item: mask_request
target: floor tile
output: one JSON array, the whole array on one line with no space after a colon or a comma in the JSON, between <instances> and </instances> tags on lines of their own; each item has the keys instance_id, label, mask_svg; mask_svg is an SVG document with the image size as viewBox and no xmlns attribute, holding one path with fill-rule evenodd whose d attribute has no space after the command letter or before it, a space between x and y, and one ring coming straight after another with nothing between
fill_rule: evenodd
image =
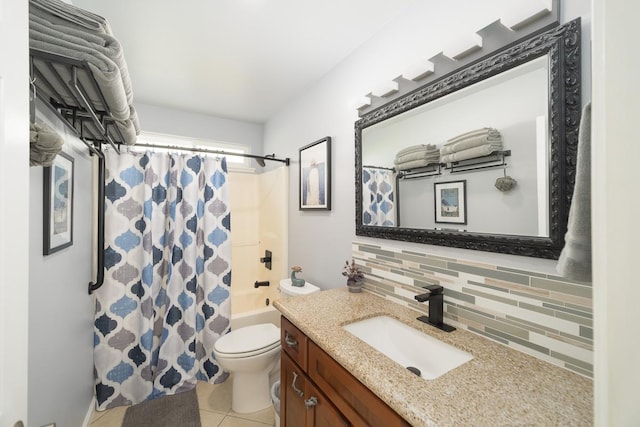
<instances>
[{"instance_id":1,"label":"floor tile","mask_svg":"<svg viewBox=\"0 0 640 427\"><path fill-rule=\"evenodd\" d=\"M267 424L259 422L227 415L219 426L220 427L264 427L269 425L273 426L273 424Z\"/></svg>"},{"instance_id":2,"label":"floor tile","mask_svg":"<svg viewBox=\"0 0 640 427\"><path fill-rule=\"evenodd\" d=\"M236 418L240 418L248 420L255 421L266 424L273 425L275 421L275 416L274 412L273 407L270 406L269 408L257 412L240 414L233 411L230 411L228 415Z\"/></svg>"},{"instance_id":3,"label":"floor tile","mask_svg":"<svg viewBox=\"0 0 640 427\"><path fill-rule=\"evenodd\" d=\"M231 386L232 382L230 377L224 383L218 384L212 384L201 381L197 382L196 391L198 398L198 402L200 409L210 411L217 412L225 414L231 410L231 397L232 391Z\"/></svg>"},{"instance_id":4,"label":"floor tile","mask_svg":"<svg viewBox=\"0 0 640 427\"><path fill-rule=\"evenodd\" d=\"M200 413L201 423L202 427L218 427L221 423L225 417L225 414L214 412L203 410L201 408Z\"/></svg>"},{"instance_id":5,"label":"floor tile","mask_svg":"<svg viewBox=\"0 0 640 427\"><path fill-rule=\"evenodd\" d=\"M91 419L90 427L121 427L127 407L128 406L121 406L99 412L95 411L94 412Z\"/></svg>"}]
</instances>

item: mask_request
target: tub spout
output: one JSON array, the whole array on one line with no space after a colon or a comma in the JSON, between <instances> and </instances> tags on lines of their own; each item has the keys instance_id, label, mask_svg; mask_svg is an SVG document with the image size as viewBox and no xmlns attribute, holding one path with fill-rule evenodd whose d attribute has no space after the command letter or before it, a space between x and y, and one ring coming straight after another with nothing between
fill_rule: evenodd
<instances>
[{"instance_id":1,"label":"tub spout","mask_svg":"<svg viewBox=\"0 0 640 427\"><path fill-rule=\"evenodd\" d=\"M270 286L270 282L268 281L257 281L254 283L254 287L256 288L264 286Z\"/></svg>"}]
</instances>

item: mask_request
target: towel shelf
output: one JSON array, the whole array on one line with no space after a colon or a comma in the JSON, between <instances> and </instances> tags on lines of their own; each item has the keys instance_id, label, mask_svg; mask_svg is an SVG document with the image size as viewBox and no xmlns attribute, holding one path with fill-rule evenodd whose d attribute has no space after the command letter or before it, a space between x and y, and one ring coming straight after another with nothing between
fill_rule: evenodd
<instances>
[{"instance_id":1,"label":"towel shelf","mask_svg":"<svg viewBox=\"0 0 640 427\"><path fill-rule=\"evenodd\" d=\"M413 179L441 175L442 173L442 168L443 164L439 163L434 163L426 166L407 170L402 170L398 172L398 179L401 180Z\"/></svg>"},{"instance_id":2,"label":"towel shelf","mask_svg":"<svg viewBox=\"0 0 640 427\"><path fill-rule=\"evenodd\" d=\"M41 50L30 48L31 84L36 95L32 101L38 98L86 145L92 155L98 157L98 175L97 262L97 280L88 284L89 294L101 287L104 279L104 200L105 160L102 151L102 144L106 143L119 153L119 145L125 143L125 138L116 125L115 121L108 108L103 94L92 74L87 63Z\"/></svg>"},{"instance_id":3,"label":"towel shelf","mask_svg":"<svg viewBox=\"0 0 640 427\"><path fill-rule=\"evenodd\" d=\"M506 167L507 165L505 158L511 156L511 150L505 150L501 151L496 151L486 156L462 160L460 161L448 163L445 168L451 173L458 173L490 168L502 167Z\"/></svg>"},{"instance_id":4,"label":"towel shelf","mask_svg":"<svg viewBox=\"0 0 640 427\"><path fill-rule=\"evenodd\" d=\"M108 108L103 94L86 62L81 61L37 49L31 47L30 51L31 61L31 80L35 89L36 97L44 102L61 120L70 129L83 140L92 142L99 147L102 143L107 143L117 150L119 145L125 143L124 137L118 128Z\"/></svg>"}]
</instances>

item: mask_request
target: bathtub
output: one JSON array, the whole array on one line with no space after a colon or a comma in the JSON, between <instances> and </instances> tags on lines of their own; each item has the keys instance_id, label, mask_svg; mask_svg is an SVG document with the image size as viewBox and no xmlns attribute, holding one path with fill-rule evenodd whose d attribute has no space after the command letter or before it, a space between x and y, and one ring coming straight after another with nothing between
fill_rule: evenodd
<instances>
[{"instance_id":1,"label":"bathtub","mask_svg":"<svg viewBox=\"0 0 640 427\"><path fill-rule=\"evenodd\" d=\"M232 312L231 321L231 329L233 330L242 327L263 323L272 323L280 328L280 312L272 306L273 301L279 297L279 293L277 289L269 289L259 288L242 291L238 291L232 290L232 303L231 308ZM267 299L269 299L269 305L265 304Z\"/></svg>"}]
</instances>

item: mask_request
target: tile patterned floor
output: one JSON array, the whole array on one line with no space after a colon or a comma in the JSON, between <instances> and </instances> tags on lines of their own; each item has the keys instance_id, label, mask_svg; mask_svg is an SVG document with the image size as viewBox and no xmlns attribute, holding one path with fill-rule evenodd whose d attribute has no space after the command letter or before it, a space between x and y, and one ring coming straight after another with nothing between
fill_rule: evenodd
<instances>
[{"instance_id":1,"label":"tile patterned floor","mask_svg":"<svg viewBox=\"0 0 640 427\"><path fill-rule=\"evenodd\" d=\"M202 427L257 427L274 426L275 420L274 412L272 407L254 413L244 414L235 413L231 408L231 378L223 383L215 385L199 381L196 388L198 399ZM108 410L94 413L91 420L90 427L120 427L127 407L118 407Z\"/></svg>"}]
</instances>

